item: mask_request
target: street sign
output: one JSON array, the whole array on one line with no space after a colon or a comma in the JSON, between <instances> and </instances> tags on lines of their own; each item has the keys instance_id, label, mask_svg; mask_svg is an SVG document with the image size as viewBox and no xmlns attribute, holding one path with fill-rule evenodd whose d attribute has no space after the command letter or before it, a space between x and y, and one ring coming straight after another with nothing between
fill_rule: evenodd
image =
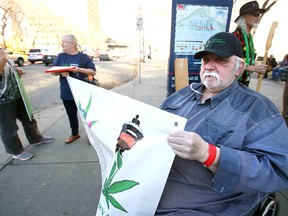
<instances>
[{"instance_id":1,"label":"street sign","mask_svg":"<svg viewBox=\"0 0 288 216\"><path fill-rule=\"evenodd\" d=\"M143 29L143 18L139 17L138 19L137 17L136 28L136 29L140 31L141 30Z\"/></svg>"}]
</instances>

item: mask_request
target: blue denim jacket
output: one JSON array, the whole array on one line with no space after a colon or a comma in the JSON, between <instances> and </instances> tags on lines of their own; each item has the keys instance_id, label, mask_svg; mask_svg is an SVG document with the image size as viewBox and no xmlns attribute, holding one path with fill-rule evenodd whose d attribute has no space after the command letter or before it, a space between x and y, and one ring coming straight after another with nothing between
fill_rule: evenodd
<instances>
[{"instance_id":1,"label":"blue denim jacket","mask_svg":"<svg viewBox=\"0 0 288 216\"><path fill-rule=\"evenodd\" d=\"M158 208L157 213L173 214L186 215L222 215L237 216L246 214L269 193L288 189L288 130L284 120L275 106L269 99L235 81L232 85L220 93L201 103L201 95L195 92L188 86L167 98L161 106L162 109L188 119L185 130L195 132L208 142L219 146L221 150L220 165L215 175L198 161L185 160L176 156L172 167ZM202 84L193 84L194 89L202 92L204 88Z\"/></svg>"}]
</instances>

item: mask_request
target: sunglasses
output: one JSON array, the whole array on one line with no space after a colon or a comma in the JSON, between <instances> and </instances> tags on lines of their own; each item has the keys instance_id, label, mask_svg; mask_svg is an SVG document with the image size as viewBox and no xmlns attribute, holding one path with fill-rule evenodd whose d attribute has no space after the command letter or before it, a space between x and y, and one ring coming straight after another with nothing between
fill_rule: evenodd
<instances>
[{"instance_id":1,"label":"sunglasses","mask_svg":"<svg viewBox=\"0 0 288 216\"><path fill-rule=\"evenodd\" d=\"M258 12L251 12L253 13L249 13L249 14L255 16L253 17L258 17L262 14Z\"/></svg>"}]
</instances>

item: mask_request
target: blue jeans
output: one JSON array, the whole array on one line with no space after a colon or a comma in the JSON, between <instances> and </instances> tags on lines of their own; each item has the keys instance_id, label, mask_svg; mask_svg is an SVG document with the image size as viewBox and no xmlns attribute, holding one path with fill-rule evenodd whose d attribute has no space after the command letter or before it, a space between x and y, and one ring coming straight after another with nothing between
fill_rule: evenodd
<instances>
[{"instance_id":1,"label":"blue jeans","mask_svg":"<svg viewBox=\"0 0 288 216\"><path fill-rule=\"evenodd\" d=\"M279 80L282 74L287 68L285 67L281 67L277 68L274 68L272 71L272 78Z\"/></svg>"}]
</instances>

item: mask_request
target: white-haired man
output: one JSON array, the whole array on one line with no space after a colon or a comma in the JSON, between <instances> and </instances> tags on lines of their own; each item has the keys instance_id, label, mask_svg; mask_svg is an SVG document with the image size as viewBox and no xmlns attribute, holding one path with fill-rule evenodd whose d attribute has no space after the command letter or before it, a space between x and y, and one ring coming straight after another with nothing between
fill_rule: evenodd
<instances>
[{"instance_id":1,"label":"white-haired man","mask_svg":"<svg viewBox=\"0 0 288 216\"><path fill-rule=\"evenodd\" d=\"M195 54L196 59L203 58L200 73L201 83L193 83L170 96L162 103L161 108L171 113L187 118L187 122L184 130L171 132L168 137L168 143L172 148L176 155L155 215L208 216L239 216L246 215L262 200L270 193L288 189L288 130L283 118L274 104L264 96L248 88L237 81L245 66L245 62L242 58L242 49L240 41L231 33L221 32L211 37L207 42L203 50Z\"/></svg>"}]
</instances>

